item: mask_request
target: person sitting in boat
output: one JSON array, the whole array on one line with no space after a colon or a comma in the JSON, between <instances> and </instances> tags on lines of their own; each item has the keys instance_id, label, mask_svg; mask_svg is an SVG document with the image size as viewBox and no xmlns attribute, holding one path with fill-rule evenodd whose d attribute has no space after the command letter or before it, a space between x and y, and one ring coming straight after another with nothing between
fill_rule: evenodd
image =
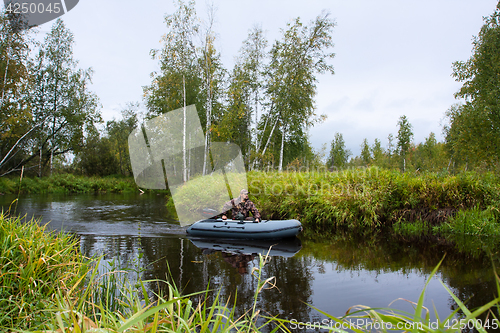
<instances>
[{"instance_id":1,"label":"person sitting in boat","mask_svg":"<svg viewBox=\"0 0 500 333\"><path fill-rule=\"evenodd\" d=\"M255 222L260 222L261 218L260 214L255 205L250 199L249 201L248 191L243 188L240 192L240 196L225 203L222 210L225 212L231 209L232 217L234 219L239 219L252 220L252 217L249 216L250 211L252 214ZM221 219L226 220L227 216L223 214Z\"/></svg>"}]
</instances>

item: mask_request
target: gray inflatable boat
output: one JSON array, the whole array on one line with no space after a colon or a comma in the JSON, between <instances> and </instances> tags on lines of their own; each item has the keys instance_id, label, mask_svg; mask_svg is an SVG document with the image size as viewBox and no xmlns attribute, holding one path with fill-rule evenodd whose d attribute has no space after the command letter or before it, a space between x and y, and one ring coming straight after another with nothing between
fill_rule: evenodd
<instances>
[{"instance_id":1,"label":"gray inflatable boat","mask_svg":"<svg viewBox=\"0 0 500 333\"><path fill-rule=\"evenodd\" d=\"M215 238L250 239L283 239L297 236L302 230L302 226L300 222L294 219L288 220L264 220L258 223L252 221L238 220L206 219L196 222L187 229L187 234L194 237Z\"/></svg>"}]
</instances>

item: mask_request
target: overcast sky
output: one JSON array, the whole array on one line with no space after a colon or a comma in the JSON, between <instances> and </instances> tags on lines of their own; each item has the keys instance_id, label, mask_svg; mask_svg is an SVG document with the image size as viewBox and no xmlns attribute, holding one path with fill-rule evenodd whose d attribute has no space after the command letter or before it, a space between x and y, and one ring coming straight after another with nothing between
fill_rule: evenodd
<instances>
[{"instance_id":1,"label":"overcast sky","mask_svg":"<svg viewBox=\"0 0 500 333\"><path fill-rule=\"evenodd\" d=\"M322 75L318 77L316 102L317 114L327 114L327 120L310 130L311 144L318 150L326 143L330 144L336 132L342 133L348 147L355 155L359 155L361 142L366 137L371 145L376 137L386 146L388 134L397 135L397 121L401 115L406 115L414 128L415 142L422 142L432 130L442 141L442 120L447 109L456 101L452 95L461 86L451 78L452 62L470 58L472 36L477 35L483 23L482 17L493 13L498 0L333 0L327 1L213 0L217 10L215 30L218 35L217 45L226 68L231 69L242 42L255 24L260 24L265 31L270 44L280 36L280 31L293 19L299 16L304 23L308 23L326 9L337 24L333 34L335 58L331 61L336 71L334 75ZM158 62L149 56L150 49L161 48L160 39L166 32L164 16L175 11L173 0L148 0L140 1L118 0L80 0L79 4L62 18L75 37L74 55L82 68L92 67L94 72L92 89L101 100L103 119L108 120L119 117L121 109L129 102L142 101L142 87L151 84L150 73L158 69ZM206 20L207 4L204 0L196 3L198 16ZM39 27L42 32L50 30L53 21Z\"/></svg>"}]
</instances>

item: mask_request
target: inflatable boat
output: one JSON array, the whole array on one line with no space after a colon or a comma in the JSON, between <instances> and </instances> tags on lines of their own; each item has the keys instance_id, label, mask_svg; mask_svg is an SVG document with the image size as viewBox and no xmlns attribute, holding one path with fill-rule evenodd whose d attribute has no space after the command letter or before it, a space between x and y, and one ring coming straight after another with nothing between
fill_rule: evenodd
<instances>
[{"instance_id":1,"label":"inflatable boat","mask_svg":"<svg viewBox=\"0 0 500 333\"><path fill-rule=\"evenodd\" d=\"M219 238L246 239L281 239L294 237L302 231L302 224L297 220L264 220L258 223L251 221L239 220L205 219L197 222L190 226L187 230L187 234L191 236L216 239Z\"/></svg>"}]
</instances>

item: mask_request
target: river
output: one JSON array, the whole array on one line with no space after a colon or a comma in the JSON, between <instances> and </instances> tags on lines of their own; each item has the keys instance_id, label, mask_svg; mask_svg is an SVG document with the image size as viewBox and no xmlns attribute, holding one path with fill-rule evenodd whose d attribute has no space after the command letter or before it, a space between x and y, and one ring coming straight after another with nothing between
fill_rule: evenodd
<instances>
[{"instance_id":1,"label":"river","mask_svg":"<svg viewBox=\"0 0 500 333\"><path fill-rule=\"evenodd\" d=\"M263 312L293 321L309 323L321 321L330 325L326 317L307 305L311 305L334 316L342 316L352 306L386 307L399 298L417 302L431 271L447 253L438 274L428 283L424 304L430 311L431 320L435 320L434 306L441 318L448 316L457 306L440 281L471 308L485 304L496 296L496 288L489 259L455 254L449 246L438 242L402 243L381 235L352 238L336 236L318 240L298 238L284 242L264 243L260 242L218 243L189 239L183 227L170 216L165 205L165 195L147 194L132 194L59 195L51 194L21 196L10 208L21 215L40 217L50 230L70 232L79 237L82 252L88 256L103 256L102 267L114 262L114 268L131 268L131 280L138 274L143 279L165 279L170 272L175 283L185 294L203 290L209 285L212 289L219 290L224 300L237 294L237 309L240 314L251 307L257 283L251 273L253 268L258 266L258 252L264 252L273 244L270 261L263 267L263 278L276 277L276 288L262 291L258 299L258 306ZM408 301L397 300L392 307L412 312L412 305ZM0 196L0 205L7 211L15 196ZM150 283L150 290L156 291L156 284Z\"/></svg>"}]
</instances>

